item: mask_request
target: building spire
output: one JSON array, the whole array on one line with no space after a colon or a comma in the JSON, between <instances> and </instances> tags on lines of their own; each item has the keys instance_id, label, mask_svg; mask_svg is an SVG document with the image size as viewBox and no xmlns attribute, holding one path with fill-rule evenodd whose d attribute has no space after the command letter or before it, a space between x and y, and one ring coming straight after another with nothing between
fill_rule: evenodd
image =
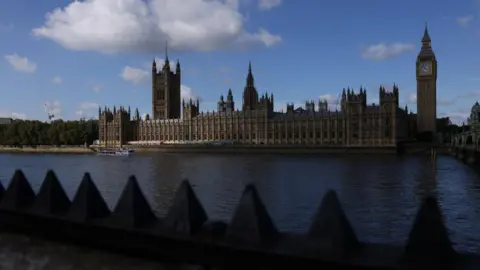
<instances>
[{"instance_id":1,"label":"building spire","mask_svg":"<svg viewBox=\"0 0 480 270\"><path fill-rule=\"evenodd\" d=\"M165 42L165 60L166 62L170 61L168 59L168 38Z\"/></svg>"},{"instance_id":2,"label":"building spire","mask_svg":"<svg viewBox=\"0 0 480 270\"><path fill-rule=\"evenodd\" d=\"M427 43L431 42L431 41L428 31L428 27L427 22L425 22L425 26L424 33L422 40L423 43Z\"/></svg>"},{"instance_id":3,"label":"building spire","mask_svg":"<svg viewBox=\"0 0 480 270\"><path fill-rule=\"evenodd\" d=\"M247 79L246 86L249 87L254 87L254 80L252 72L251 61L249 61L249 65Z\"/></svg>"}]
</instances>

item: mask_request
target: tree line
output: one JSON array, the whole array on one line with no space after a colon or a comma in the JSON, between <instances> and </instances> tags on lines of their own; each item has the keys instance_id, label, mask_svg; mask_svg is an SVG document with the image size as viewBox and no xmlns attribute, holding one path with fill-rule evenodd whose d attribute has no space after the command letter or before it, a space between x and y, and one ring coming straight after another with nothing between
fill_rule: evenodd
<instances>
[{"instance_id":1,"label":"tree line","mask_svg":"<svg viewBox=\"0 0 480 270\"><path fill-rule=\"evenodd\" d=\"M98 120L88 120L70 121L56 120L49 123L33 120L15 120L10 124L0 125L0 145L28 145L32 146L39 145L82 145L86 143L90 145L93 141L98 139Z\"/></svg>"}]
</instances>

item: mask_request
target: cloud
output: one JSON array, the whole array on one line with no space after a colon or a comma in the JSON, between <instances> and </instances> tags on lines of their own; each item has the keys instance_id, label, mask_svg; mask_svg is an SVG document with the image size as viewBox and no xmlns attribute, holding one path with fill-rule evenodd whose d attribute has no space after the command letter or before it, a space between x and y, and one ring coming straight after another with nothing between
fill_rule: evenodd
<instances>
[{"instance_id":1,"label":"cloud","mask_svg":"<svg viewBox=\"0 0 480 270\"><path fill-rule=\"evenodd\" d=\"M97 93L99 92L104 88L102 86L96 85L92 87L92 90Z\"/></svg>"},{"instance_id":2,"label":"cloud","mask_svg":"<svg viewBox=\"0 0 480 270\"><path fill-rule=\"evenodd\" d=\"M53 115L55 119L58 119L62 117L62 106L60 102L61 101L55 100L53 101L46 101L44 105L44 111L48 114Z\"/></svg>"},{"instance_id":3,"label":"cloud","mask_svg":"<svg viewBox=\"0 0 480 270\"><path fill-rule=\"evenodd\" d=\"M321 95L317 98L320 100L326 100L328 104L330 104L337 105L339 102L338 97L337 97L334 95L328 94L324 94L326 95Z\"/></svg>"},{"instance_id":4,"label":"cloud","mask_svg":"<svg viewBox=\"0 0 480 270\"><path fill-rule=\"evenodd\" d=\"M15 53L9 55L5 55L5 60L9 62L10 64L15 70L23 72L32 73L36 71L37 69L37 65L26 57L22 57Z\"/></svg>"},{"instance_id":5,"label":"cloud","mask_svg":"<svg viewBox=\"0 0 480 270\"><path fill-rule=\"evenodd\" d=\"M27 118L26 114L22 113L14 112L12 112L8 110L1 110L0 108L0 117L8 118L19 119L23 120L27 119Z\"/></svg>"},{"instance_id":6,"label":"cloud","mask_svg":"<svg viewBox=\"0 0 480 270\"><path fill-rule=\"evenodd\" d=\"M157 52L163 49L168 39L169 49L178 50L209 51L221 49L240 49L256 47L269 47L281 41L281 37L270 33L265 29L261 28L256 32L250 32L245 29L245 19L238 9L238 1L226 0L89 0L72 2L63 8L58 8L46 14L46 18L43 25L31 31L34 36L50 39L67 49L78 51L97 51L105 53L130 52Z\"/></svg>"},{"instance_id":7,"label":"cloud","mask_svg":"<svg viewBox=\"0 0 480 270\"><path fill-rule=\"evenodd\" d=\"M84 102L79 104L78 109L76 112L76 115L81 118L93 118L97 115L99 106L99 104L92 102Z\"/></svg>"},{"instance_id":8,"label":"cloud","mask_svg":"<svg viewBox=\"0 0 480 270\"><path fill-rule=\"evenodd\" d=\"M125 66L120 75L121 76L123 80L136 84L143 82L145 82L147 78L151 76L151 72L149 69L145 68L146 69L137 68L129 66ZM155 58L155 61L157 65L157 70L163 69L162 68L165 62L165 60L161 58ZM170 68L171 70L175 70L176 66L176 61L169 61ZM150 68L151 64L144 65Z\"/></svg>"},{"instance_id":9,"label":"cloud","mask_svg":"<svg viewBox=\"0 0 480 270\"><path fill-rule=\"evenodd\" d=\"M282 2L282 0L259 0L258 4L258 8L261 10L269 10L280 5Z\"/></svg>"},{"instance_id":10,"label":"cloud","mask_svg":"<svg viewBox=\"0 0 480 270\"><path fill-rule=\"evenodd\" d=\"M457 22L460 26L465 27L466 27L473 21L474 17L471 15L467 15L469 16L460 17L456 19Z\"/></svg>"},{"instance_id":11,"label":"cloud","mask_svg":"<svg viewBox=\"0 0 480 270\"><path fill-rule=\"evenodd\" d=\"M371 45L363 49L361 55L363 59L369 60L373 60L377 61L384 60L396 57L405 52L412 51L416 47L412 44L400 43L394 43L390 45L383 43L378 43L380 44Z\"/></svg>"},{"instance_id":12,"label":"cloud","mask_svg":"<svg viewBox=\"0 0 480 270\"><path fill-rule=\"evenodd\" d=\"M120 75L121 76L123 80L137 84L143 81L149 76L149 72L146 70L135 68L126 65Z\"/></svg>"},{"instance_id":13,"label":"cloud","mask_svg":"<svg viewBox=\"0 0 480 270\"><path fill-rule=\"evenodd\" d=\"M55 76L52 80L53 83L57 84L61 84L63 81L63 79L59 76Z\"/></svg>"},{"instance_id":14,"label":"cloud","mask_svg":"<svg viewBox=\"0 0 480 270\"><path fill-rule=\"evenodd\" d=\"M151 72L146 69L137 68L129 66L125 66L120 74L121 78L126 81L134 84L147 83L151 77ZM188 100L191 98L194 100L201 98L189 87L181 84L181 100ZM156 59L157 65L158 69L158 63L162 63L164 62L161 58L157 61ZM171 61L170 65L176 66Z\"/></svg>"},{"instance_id":15,"label":"cloud","mask_svg":"<svg viewBox=\"0 0 480 270\"><path fill-rule=\"evenodd\" d=\"M201 98L196 94L197 93L190 88L190 87L183 85L181 85L181 99L184 100L190 100L188 99L196 100Z\"/></svg>"},{"instance_id":16,"label":"cloud","mask_svg":"<svg viewBox=\"0 0 480 270\"><path fill-rule=\"evenodd\" d=\"M409 96L409 100L408 98L409 103L416 104L417 102L417 94L415 93L411 93Z\"/></svg>"},{"instance_id":17,"label":"cloud","mask_svg":"<svg viewBox=\"0 0 480 270\"><path fill-rule=\"evenodd\" d=\"M462 110L458 109L452 111L440 113L440 117L449 117L449 118L453 125L454 124L458 125L462 125L462 123L467 122L467 118L470 116L470 112L466 110Z\"/></svg>"}]
</instances>

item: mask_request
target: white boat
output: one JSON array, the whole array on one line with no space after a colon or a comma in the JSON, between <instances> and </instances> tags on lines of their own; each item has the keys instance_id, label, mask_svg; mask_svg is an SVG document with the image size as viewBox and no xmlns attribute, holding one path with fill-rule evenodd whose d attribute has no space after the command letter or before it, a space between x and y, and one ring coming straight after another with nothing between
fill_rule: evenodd
<instances>
[{"instance_id":1,"label":"white boat","mask_svg":"<svg viewBox=\"0 0 480 270\"><path fill-rule=\"evenodd\" d=\"M101 150L97 153L98 155L117 156L128 156L133 154L134 152L134 150L125 148L119 148L117 149L105 149Z\"/></svg>"}]
</instances>

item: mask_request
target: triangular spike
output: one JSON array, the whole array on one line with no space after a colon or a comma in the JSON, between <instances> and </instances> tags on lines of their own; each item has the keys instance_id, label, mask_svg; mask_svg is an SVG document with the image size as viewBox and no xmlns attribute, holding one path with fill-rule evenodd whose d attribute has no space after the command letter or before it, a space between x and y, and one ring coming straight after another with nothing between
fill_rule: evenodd
<instances>
[{"instance_id":1,"label":"triangular spike","mask_svg":"<svg viewBox=\"0 0 480 270\"><path fill-rule=\"evenodd\" d=\"M17 209L29 206L34 202L35 198L35 194L31 186L25 176L21 170L16 170L7 189L4 194L2 201L0 203L1 208L13 209Z\"/></svg>"},{"instance_id":2,"label":"triangular spike","mask_svg":"<svg viewBox=\"0 0 480 270\"><path fill-rule=\"evenodd\" d=\"M81 183L75 195L70 208L67 215L70 219L83 222L90 220L90 219L101 218L108 216L110 214L110 210L104 200L93 181L91 178L89 173L85 173Z\"/></svg>"},{"instance_id":3,"label":"triangular spike","mask_svg":"<svg viewBox=\"0 0 480 270\"><path fill-rule=\"evenodd\" d=\"M40 188L40 190L35 200L32 211L39 213L52 214L59 214L67 212L70 207L71 202L65 192L54 172L51 170L49 170Z\"/></svg>"},{"instance_id":4,"label":"triangular spike","mask_svg":"<svg viewBox=\"0 0 480 270\"><path fill-rule=\"evenodd\" d=\"M2 183L0 181L0 200L2 200L4 196L5 190L5 189Z\"/></svg>"},{"instance_id":5,"label":"triangular spike","mask_svg":"<svg viewBox=\"0 0 480 270\"><path fill-rule=\"evenodd\" d=\"M149 204L145 198L141 190L135 177L131 176L128 181L112 214L112 218L114 219L116 223L119 223L124 226L133 227L137 227L142 226L156 219L156 218Z\"/></svg>"},{"instance_id":6,"label":"triangular spike","mask_svg":"<svg viewBox=\"0 0 480 270\"><path fill-rule=\"evenodd\" d=\"M315 215L311 226L309 230L309 237L319 241L322 244L330 251L336 253L337 256L342 256L351 249L356 247L359 243L352 227L348 220L335 191L329 190L325 195Z\"/></svg>"},{"instance_id":7,"label":"triangular spike","mask_svg":"<svg viewBox=\"0 0 480 270\"><path fill-rule=\"evenodd\" d=\"M453 248L443 221L441 210L435 197L430 196L426 197L421 206L414 221L413 226L408 238L405 252L406 258L416 258L450 260L456 253Z\"/></svg>"},{"instance_id":8,"label":"triangular spike","mask_svg":"<svg viewBox=\"0 0 480 270\"><path fill-rule=\"evenodd\" d=\"M231 240L235 241L239 241L257 244L261 242L270 240L278 234L278 232L255 187L251 184L246 186L231 222L227 230L226 237Z\"/></svg>"},{"instance_id":9,"label":"triangular spike","mask_svg":"<svg viewBox=\"0 0 480 270\"><path fill-rule=\"evenodd\" d=\"M165 227L174 231L184 233L193 234L199 231L208 218L206 213L202 205L196 196L188 180L184 180L179 187L174 198L173 204L169 210L167 215L164 220Z\"/></svg>"}]
</instances>

